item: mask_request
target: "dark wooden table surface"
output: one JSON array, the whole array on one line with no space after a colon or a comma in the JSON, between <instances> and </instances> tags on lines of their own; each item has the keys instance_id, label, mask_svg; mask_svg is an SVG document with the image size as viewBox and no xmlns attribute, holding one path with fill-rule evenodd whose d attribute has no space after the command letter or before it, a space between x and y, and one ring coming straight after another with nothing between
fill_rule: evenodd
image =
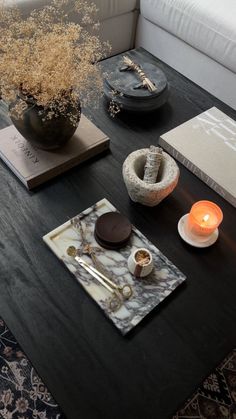
<instances>
[{"instance_id":1,"label":"dark wooden table surface","mask_svg":"<svg viewBox=\"0 0 236 419\"><path fill-rule=\"evenodd\" d=\"M102 100L99 109L84 109L84 113L111 138L110 152L94 159L45 184L33 192L28 192L4 164L0 162L0 195L1 199L0 220L0 313L69 419L142 419L167 419L179 407L206 375L236 344L236 232L235 209L185 168L180 165L181 176L176 190L159 205L153 208L144 207L130 201L122 177L122 164L127 155L134 150L156 143L159 135L213 106L217 107L235 119L236 113L163 63L157 62L167 75L170 87L169 102L153 115L139 116L125 114L113 119L105 112ZM187 281L158 307L127 336L123 337L42 241L42 236L103 197L107 198L123 213L174 263L187 275ZM222 208L224 215L219 239L213 247L198 250L189 246L182 241L177 232L177 222L182 215L188 212L192 204L199 199L212 200ZM102 63L106 69L114 65L116 57ZM1 117L2 128L8 121Z\"/></svg>"}]
</instances>

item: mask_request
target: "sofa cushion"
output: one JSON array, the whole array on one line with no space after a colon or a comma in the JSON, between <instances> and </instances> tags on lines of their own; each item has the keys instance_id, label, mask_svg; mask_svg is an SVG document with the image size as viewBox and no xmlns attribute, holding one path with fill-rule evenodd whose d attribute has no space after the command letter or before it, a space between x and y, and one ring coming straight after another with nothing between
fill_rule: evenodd
<instances>
[{"instance_id":1,"label":"sofa cushion","mask_svg":"<svg viewBox=\"0 0 236 419\"><path fill-rule=\"evenodd\" d=\"M235 22L236 10L236 0L141 0L141 13L145 18L181 39L202 52L203 52L232 71L236 73L236 26Z\"/></svg>"},{"instance_id":2,"label":"sofa cushion","mask_svg":"<svg viewBox=\"0 0 236 419\"><path fill-rule=\"evenodd\" d=\"M114 55L129 49L133 48L139 5L139 0L93 0L99 10L98 14L98 18L101 23L99 33L101 40L105 41L109 40L112 47L109 55ZM44 6L50 4L50 0L5 0L6 7L7 6L17 5L21 12L23 17L27 17L33 9L40 9ZM72 13L70 17L72 21L80 23L78 19L78 14Z\"/></svg>"},{"instance_id":3,"label":"sofa cushion","mask_svg":"<svg viewBox=\"0 0 236 419\"><path fill-rule=\"evenodd\" d=\"M139 0L92 0L97 6L99 10L98 16L100 21L116 16L131 12L138 8ZM22 10L23 14L28 14L32 9L37 8L43 7L45 5L50 3L50 0L5 0L5 3L10 5L15 4Z\"/></svg>"},{"instance_id":4,"label":"sofa cushion","mask_svg":"<svg viewBox=\"0 0 236 419\"><path fill-rule=\"evenodd\" d=\"M138 3L140 3L136 0L93 0L93 1L97 6L99 10L100 19L103 20L112 17L127 13L133 11L138 7Z\"/></svg>"}]
</instances>

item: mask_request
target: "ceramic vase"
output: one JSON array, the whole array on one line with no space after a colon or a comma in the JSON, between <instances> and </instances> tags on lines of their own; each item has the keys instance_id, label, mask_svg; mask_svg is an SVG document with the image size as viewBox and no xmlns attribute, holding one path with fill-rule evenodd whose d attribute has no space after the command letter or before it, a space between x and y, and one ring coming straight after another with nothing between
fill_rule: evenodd
<instances>
[{"instance_id":1,"label":"ceramic vase","mask_svg":"<svg viewBox=\"0 0 236 419\"><path fill-rule=\"evenodd\" d=\"M60 113L57 117L53 116L50 120L47 116L49 111L45 111L41 106L38 106L30 100L24 100L27 106L20 117L15 116L14 108L17 104L17 101L9 107L11 119L16 128L24 138L34 146L40 149L49 150L57 149L67 143L73 135L79 123L81 114L81 107L79 102L76 108L68 103L68 107L65 113L70 113L75 119L76 123L74 125L68 116Z\"/></svg>"}]
</instances>

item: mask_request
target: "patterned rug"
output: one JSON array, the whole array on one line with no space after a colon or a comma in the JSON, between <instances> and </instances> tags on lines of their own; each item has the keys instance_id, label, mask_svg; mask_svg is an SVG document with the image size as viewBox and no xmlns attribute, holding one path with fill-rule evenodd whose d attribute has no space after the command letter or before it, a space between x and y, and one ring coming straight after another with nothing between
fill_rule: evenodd
<instances>
[{"instance_id":1,"label":"patterned rug","mask_svg":"<svg viewBox=\"0 0 236 419\"><path fill-rule=\"evenodd\" d=\"M0 317L0 419L65 419L64 415L48 390L21 349L18 343L7 327L3 320Z\"/></svg>"},{"instance_id":2,"label":"patterned rug","mask_svg":"<svg viewBox=\"0 0 236 419\"><path fill-rule=\"evenodd\" d=\"M185 404L182 409L178 411L172 419L236 419L236 349L234 349L214 371L206 378L202 384L193 395Z\"/></svg>"}]
</instances>

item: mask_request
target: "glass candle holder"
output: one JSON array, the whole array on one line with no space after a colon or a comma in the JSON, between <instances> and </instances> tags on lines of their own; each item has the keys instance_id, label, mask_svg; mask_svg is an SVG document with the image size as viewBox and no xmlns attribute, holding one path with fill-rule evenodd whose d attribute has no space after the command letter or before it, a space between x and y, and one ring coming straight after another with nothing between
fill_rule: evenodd
<instances>
[{"instance_id":1,"label":"glass candle holder","mask_svg":"<svg viewBox=\"0 0 236 419\"><path fill-rule=\"evenodd\" d=\"M198 236L202 236L206 238L210 236L219 226L223 219L223 214L221 210L217 205L210 201L202 200L204 201L199 201L195 203L192 207L188 216L187 228L190 233Z\"/></svg>"}]
</instances>

